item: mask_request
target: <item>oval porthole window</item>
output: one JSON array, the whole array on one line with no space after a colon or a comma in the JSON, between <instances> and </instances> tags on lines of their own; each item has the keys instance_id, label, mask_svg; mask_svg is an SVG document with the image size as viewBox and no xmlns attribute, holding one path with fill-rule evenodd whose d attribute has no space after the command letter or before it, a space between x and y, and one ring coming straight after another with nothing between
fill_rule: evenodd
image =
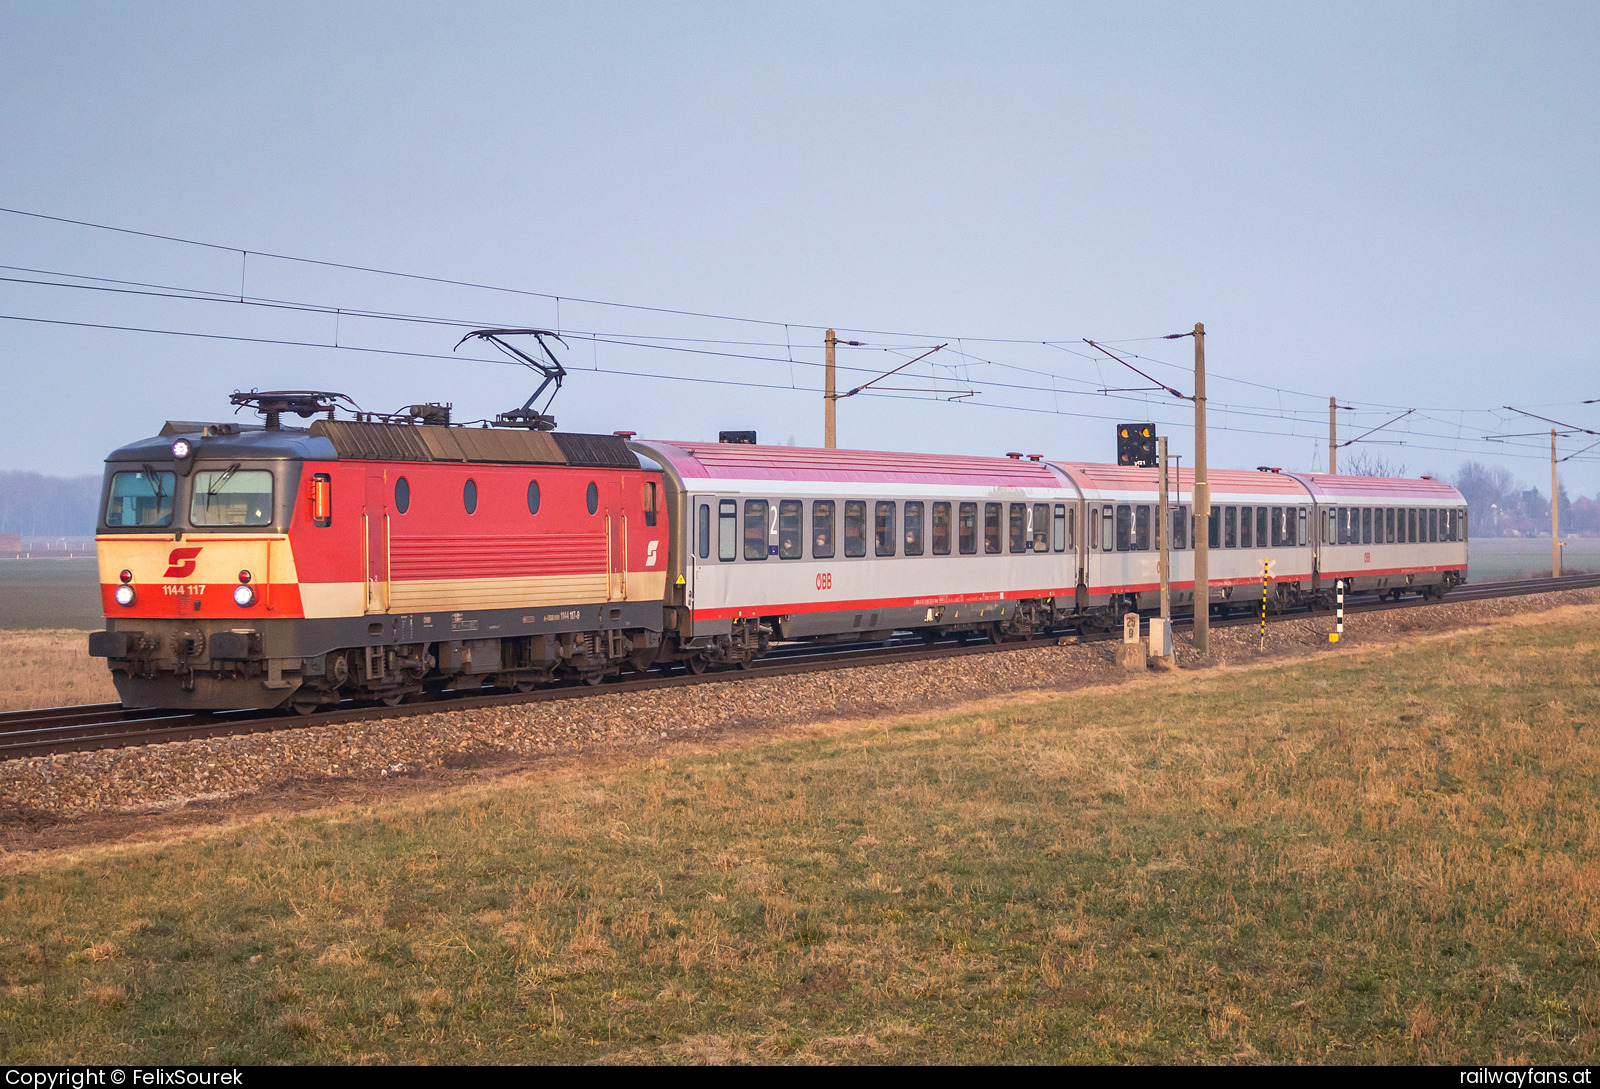
<instances>
[{"instance_id":1,"label":"oval porthole window","mask_svg":"<svg viewBox=\"0 0 1600 1089\"><path fill-rule=\"evenodd\" d=\"M530 514L537 515L540 505L540 491L539 486L536 480L529 481L527 492L527 503Z\"/></svg>"},{"instance_id":2,"label":"oval porthole window","mask_svg":"<svg viewBox=\"0 0 1600 1089\"><path fill-rule=\"evenodd\" d=\"M587 489L586 498L588 512L592 515L596 513L598 506L598 493L597 486L594 482L590 482Z\"/></svg>"},{"instance_id":3,"label":"oval porthole window","mask_svg":"<svg viewBox=\"0 0 1600 1089\"><path fill-rule=\"evenodd\" d=\"M464 484L463 496L464 508L469 515L475 512L478 500L477 488L474 480L470 479Z\"/></svg>"},{"instance_id":4,"label":"oval porthole window","mask_svg":"<svg viewBox=\"0 0 1600 1089\"><path fill-rule=\"evenodd\" d=\"M410 501L410 491L408 482L405 477L401 477L396 480L394 495L395 506L398 513L403 514L407 512Z\"/></svg>"}]
</instances>

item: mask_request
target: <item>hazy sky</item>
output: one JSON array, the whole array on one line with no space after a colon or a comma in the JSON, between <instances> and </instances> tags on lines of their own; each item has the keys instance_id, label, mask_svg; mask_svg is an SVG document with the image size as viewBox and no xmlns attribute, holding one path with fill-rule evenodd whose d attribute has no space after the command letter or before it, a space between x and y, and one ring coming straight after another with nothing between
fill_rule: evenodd
<instances>
[{"instance_id":1,"label":"hazy sky","mask_svg":"<svg viewBox=\"0 0 1600 1089\"><path fill-rule=\"evenodd\" d=\"M205 249L0 213L0 314L78 325L0 319L0 359L11 400L0 436L0 468L93 473L107 450L176 418L228 418L227 394L238 387L338 389L372 410L441 399L470 419L521 405L536 380L527 372L448 355L469 323L561 327L572 375L552 408L564 429L706 438L722 428L758 428L764 441L821 444L821 328L831 324L869 347L841 352L846 389L943 342L949 347L882 384L907 392L840 403L840 445L1110 459L1114 420L1157 419L1188 463L1192 410L1165 393L1096 393L1147 384L1081 342L1099 339L1159 379L1190 392L1191 341L1143 340L1207 324L1213 465L1325 467L1327 397L1341 397L1343 438L1415 408L1372 453L1447 476L1467 457L1500 463L1547 489L1548 436L1520 449L1481 440L1549 426L1496 409L1509 404L1600 432L1600 347L1600 5L1574 4L460 4L6 4L0 9L0 206L248 249ZM529 291L522 295L275 260L265 252ZM447 319L459 326L240 304L244 298ZM1600 447L1563 467L1569 491L1600 491ZM231 303L81 289L88 286L209 292ZM576 298L758 320L738 321L578 303ZM107 325L210 334L210 338L85 327ZM1563 455L1600 436L1563 438Z\"/></svg>"}]
</instances>

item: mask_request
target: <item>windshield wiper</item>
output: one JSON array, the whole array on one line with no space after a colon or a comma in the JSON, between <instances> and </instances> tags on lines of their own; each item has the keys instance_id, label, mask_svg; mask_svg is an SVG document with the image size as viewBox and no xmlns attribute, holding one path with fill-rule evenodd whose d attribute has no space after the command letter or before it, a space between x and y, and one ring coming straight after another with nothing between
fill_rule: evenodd
<instances>
[{"instance_id":1,"label":"windshield wiper","mask_svg":"<svg viewBox=\"0 0 1600 1089\"><path fill-rule=\"evenodd\" d=\"M216 494L226 481L240 469L240 463L234 463L216 479L209 485L206 494L208 499Z\"/></svg>"},{"instance_id":2,"label":"windshield wiper","mask_svg":"<svg viewBox=\"0 0 1600 1089\"><path fill-rule=\"evenodd\" d=\"M166 497L160 477L166 474L159 473L150 463L144 463L142 467L154 492L154 496L158 502Z\"/></svg>"}]
</instances>

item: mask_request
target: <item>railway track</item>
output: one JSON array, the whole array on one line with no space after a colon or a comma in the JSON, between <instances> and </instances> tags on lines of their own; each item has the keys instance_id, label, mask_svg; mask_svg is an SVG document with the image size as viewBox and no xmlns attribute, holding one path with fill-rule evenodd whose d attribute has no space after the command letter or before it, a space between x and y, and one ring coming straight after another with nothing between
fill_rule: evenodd
<instances>
[{"instance_id":1,"label":"railway track","mask_svg":"<svg viewBox=\"0 0 1600 1089\"><path fill-rule=\"evenodd\" d=\"M790 675L852 666L911 662L1078 642L1086 643L1120 638L1120 633L1080 633L1034 637L998 644L972 644L951 639L932 644L904 636L880 644L823 646L804 644L782 647L750 668L697 675L659 671L629 676L595 687L576 683L545 688L529 693L452 691L391 708L352 700L338 708L310 715L281 711L192 712L127 709L114 703L0 712L0 760L361 721L466 709L543 703L706 683L724 683L742 678ZM1600 574L1471 584L1455 589L1443 601L1367 599L1346 603L1346 614L1509 597L1600 586ZM1213 627L1257 624L1257 614L1213 620ZM1268 616L1270 621L1304 617L1305 609ZM1175 627L1190 626L1188 618L1178 618Z\"/></svg>"}]
</instances>

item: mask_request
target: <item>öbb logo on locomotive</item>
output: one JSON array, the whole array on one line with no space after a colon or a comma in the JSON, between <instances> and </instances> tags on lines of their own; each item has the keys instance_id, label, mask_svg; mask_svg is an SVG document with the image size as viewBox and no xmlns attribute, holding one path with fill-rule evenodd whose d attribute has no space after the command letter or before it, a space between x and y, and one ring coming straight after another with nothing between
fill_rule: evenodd
<instances>
[{"instance_id":1,"label":"\u00f6bb logo on locomotive","mask_svg":"<svg viewBox=\"0 0 1600 1089\"><path fill-rule=\"evenodd\" d=\"M182 547L171 550L168 559L168 566L163 577L168 578L183 578L192 574L196 569L198 557L202 551L202 547Z\"/></svg>"},{"instance_id":2,"label":"\u00f6bb logo on locomotive","mask_svg":"<svg viewBox=\"0 0 1600 1089\"><path fill-rule=\"evenodd\" d=\"M748 665L780 640L875 641L899 631L1000 641L1060 629L1115 630L1127 613L1156 607L1160 534L1168 531L1174 609L1193 608L1193 482L1188 470L1171 473L1171 525L1159 527L1156 469L1059 460L816 449L559 432L513 417L487 428L452 425L446 412L338 419L332 395L284 394L260 425L172 423L108 456L97 537L106 630L91 635L90 652L106 659L124 704L137 707L318 709L352 698L396 703L445 689L529 688L565 680L595 683L627 671ZM1441 481L1213 470L1210 549L1212 610L1260 608L1263 555L1272 558L1269 607L1331 603L1336 579L1355 592L1440 594L1465 578L1467 525L1463 498ZM200 573L207 580L178 595L155 589ZM303 428L283 425L304 402L319 417Z\"/></svg>"}]
</instances>

